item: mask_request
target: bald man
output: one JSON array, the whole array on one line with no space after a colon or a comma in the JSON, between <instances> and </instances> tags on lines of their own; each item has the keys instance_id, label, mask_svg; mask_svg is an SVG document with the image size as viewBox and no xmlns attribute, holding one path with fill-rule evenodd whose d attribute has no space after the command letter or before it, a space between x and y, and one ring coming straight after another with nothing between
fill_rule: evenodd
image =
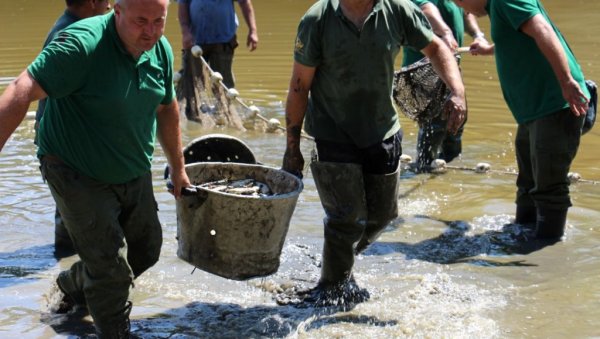
<instances>
[{"instance_id":1,"label":"bald man","mask_svg":"<svg viewBox=\"0 0 600 339\"><path fill-rule=\"evenodd\" d=\"M179 124L179 114L172 83L173 51L163 35L167 13L168 0L121 0L116 2L113 13L82 20L61 31L19 77L7 87L0 99L0 150L23 119L30 102L47 97L47 106L39 129L38 152L42 174L48 184L81 260L59 274L56 285L64 295L55 312L69 312L77 305L86 305L94 321L99 338L129 338L129 316L132 306L128 295L134 279L157 262L162 244L162 232L152 188L151 161L157 136L168 160L176 198L182 188L190 184L184 169Z\"/></svg>"}]
</instances>

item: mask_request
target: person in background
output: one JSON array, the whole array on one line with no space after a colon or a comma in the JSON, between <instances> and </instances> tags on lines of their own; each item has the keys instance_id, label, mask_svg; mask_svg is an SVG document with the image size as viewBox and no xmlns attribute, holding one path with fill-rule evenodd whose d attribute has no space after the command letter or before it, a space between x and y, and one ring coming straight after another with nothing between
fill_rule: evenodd
<instances>
[{"instance_id":1,"label":"person in background","mask_svg":"<svg viewBox=\"0 0 600 339\"><path fill-rule=\"evenodd\" d=\"M451 90L446 110L449 131L454 132L462 125L466 115L464 88L458 67L452 52L441 39L434 35L427 20L421 11L407 0L319 0L309 9L300 21L295 44L293 68L286 106L287 142L282 169L302 178L304 159L300 149L300 137L303 124L309 134L315 138L318 161L311 162L311 169L326 216L324 220L324 239L320 280L316 287L299 295L303 301L323 305L351 305L369 299L369 292L357 286L352 273L355 254L361 252L376 239L390 221L397 217L399 159L402 153L402 133L395 108L391 97L395 60L402 46L408 46L421 51L430 58L434 68Z\"/></svg>"},{"instance_id":2,"label":"person in background","mask_svg":"<svg viewBox=\"0 0 600 339\"><path fill-rule=\"evenodd\" d=\"M178 0L178 16L182 34L182 46L184 51L189 50L196 44L202 48L204 58L213 71L219 72L223 77L223 83L229 88L236 87L232 68L234 51L238 44L236 33L239 23L234 7L234 2L238 3L248 27L248 32L246 44L250 51L255 51L259 42L254 11L251 0L220 1L210 0Z\"/></svg>"},{"instance_id":3,"label":"person in background","mask_svg":"<svg viewBox=\"0 0 600 339\"><path fill-rule=\"evenodd\" d=\"M23 119L31 102L48 97L46 108L39 127L38 150L42 174L50 189L80 259L58 275L55 286L57 294L49 299L61 299L51 310L61 313L71 312L78 305L85 306L91 315L99 338L128 338L130 333L129 315L132 307L129 297L134 280L158 261L162 243L162 231L152 187L151 161L157 137L168 160L175 196L179 198L181 189L191 185L184 169L177 103L174 99L172 49L163 34L167 15L168 0L116 0L113 13L79 21L60 31L29 66L5 90L0 99L0 150Z\"/></svg>"},{"instance_id":4,"label":"person in background","mask_svg":"<svg viewBox=\"0 0 600 339\"><path fill-rule=\"evenodd\" d=\"M76 21L90 17L104 14L111 10L111 5L109 0L66 0L66 9L56 22L49 32L43 45L45 47L52 41L58 32ZM72 241L63 223L58 209L55 209L55 252L58 256L62 256L74 253ZM36 132L34 142L37 145L37 133L40 121L43 115L45 107L46 99L43 99L38 102L38 107L36 111L34 128Z\"/></svg>"},{"instance_id":5,"label":"person in background","mask_svg":"<svg viewBox=\"0 0 600 339\"><path fill-rule=\"evenodd\" d=\"M490 15L492 44L478 40L471 44L470 50L473 55L495 55L497 70L504 98L518 125L515 141L515 150L518 167L515 222L519 224L536 224L535 238L553 241L559 240L564 233L568 209L572 204L570 199L568 173L579 146L582 129L590 95L585 83L582 71L564 37L552 22L540 1L536 0L454 0L459 7L479 17Z\"/></svg>"},{"instance_id":6,"label":"person in background","mask_svg":"<svg viewBox=\"0 0 600 339\"><path fill-rule=\"evenodd\" d=\"M485 36L478 25L475 16L464 11L450 0L412 0L423 12L431 24L434 32L453 50L463 45L465 31L477 42L485 42ZM419 127L417 146L417 158L416 163L418 171L431 171L431 162L438 158L450 162L462 153L462 137L464 125L460 127L456 134L447 133L446 122L440 112L435 118ZM405 48L403 52L402 68L408 66L422 59L425 55L411 48Z\"/></svg>"}]
</instances>

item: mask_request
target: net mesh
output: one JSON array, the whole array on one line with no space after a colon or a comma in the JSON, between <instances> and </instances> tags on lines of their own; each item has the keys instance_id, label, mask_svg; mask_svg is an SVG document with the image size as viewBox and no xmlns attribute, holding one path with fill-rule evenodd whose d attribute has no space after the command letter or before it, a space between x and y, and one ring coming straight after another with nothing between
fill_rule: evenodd
<instances>
[{"instance_id":1,"label":"net mesh","mask_svg":"<svg viewBox=\"0 0 600 339\"><path fill-rule=\"evenodd\" d=\"M176 86L176 95L180 109L185 115L188 120L194 121L207 128L221 127L229 127L241 130L266 130L266 124L255 116L249 108L238 98L232 95L220 79L213 77L214 73L203 58L194 56L190 50L184 50L182 58L183 69L180 71L181 77Z\"/></svg>"},{"instance_id":2,"label":"net mesh","mask_svg":"<svg viewBox=\"0 0 600 339\"><path fill-rule=\"evenodd\" d=\"M450 91L445 84L434 70L428 58L425 58L417 62L402 68L394 73L393 95L393 99L400 109L407 117L421 125L430 121L442 112L443 107L450 94Z\"/></svg>"}]
</instances>

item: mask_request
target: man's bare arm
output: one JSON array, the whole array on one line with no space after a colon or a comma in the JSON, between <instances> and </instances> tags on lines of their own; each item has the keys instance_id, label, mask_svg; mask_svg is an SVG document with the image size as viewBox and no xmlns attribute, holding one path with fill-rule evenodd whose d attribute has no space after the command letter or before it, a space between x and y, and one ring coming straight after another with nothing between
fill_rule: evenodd
<instances>
[{"instance_id":1,"label":"man's bare arm","mask_svg":"<svg viewBox=\"0 0 600 339\"><path fill-rule=\"evenodd\" d=\"M464 84L455 58L453 54L447 46L438 38L434 36L432 42L424 48L421 52L430 59L433 67L436 72L448 87L451 91L451 95L445 107L445 113L448 119L448 129L451 133L455 134L465 121L467 113Z\"/></svg>"},{"instance_id":2,"label":"man's bare arm","mask_svg":"<svg viewBox=\"0 0 600 339\"><path fill-rule=\"evenodd\" d=\"M256 21L254 11L251 0L241 0L243 1L238 1L243 15L248 27L248 34L246 44L250 51L254 51L257 47L258 43L258 37Z\"/></svg>"},{"instance_id":3,"label":"man's bare arm","mask_svg":"<svg viewBox=\"0 0 600 339\"><path fill-rule=\"evenodd\" d=\"M173 100L170 104L164 105L160 105L157 111L157 136L160 143L167 158L169 165L171 180L174 186L174 193L175 197L180 197L181 189L190 186L190 183L184 168L184 160L182 151L181 134L179 123L179 111L177 101Z\"/></svg>"},{"instance_id":4,"label":"man's bare arm","mask_svg":"<svg viewBox=\"0 0 600 339\"><path fill-rule=\"evenodd\" d=\"M562 45L552 26L546 20L541 14L537 14L520 26L521 31L534 39L539 49L549 62L560 85L564 99L569 103L572 112L577 116L587 113L588 101L577 82L572 77L566 54Z\"/></svg>"},{"instance_id":5,"label":"man's bare arm","mask_svg":"<svg viewBox=\"0 0 600 339\"><path fill-rule=\"evenodd\" d=\"M31 102L37 100L45 98L47 96L45 92L33 77L25 70L11 83L8 86L0 98L0 152L6 142L24 118Z\"/></svg>"},{"instance_id":6,"label":"man's bare arm","mask_svg":"<svg viewBox=\"0 0 600 339\"><path fill-rule=\"evenodd\" d=\"M178 5L178 18L181 30L182 36L182 49L190 49L194 45L195 41L191 28L191 20L189 12L189 3L185 3L179 2Z\"/></svg>"},{"instance_id":7,"label":"man's bare arm","mask_svg":"<svg viewBox=\"0 0 600 339\"><path fill-rule=\"evenodd\" d=\"M299 63L295 62L293 68L292 77L290 82L286 106L286 130L287 134L286 145L282 168L287 171L300 177L302 176L302 172L304 165L304 160L300 148L300 143L302 127L306 109L308 104L308 97L316 69L317 68L305 66Z\"/></svg>"},{"instance_id":8,"label":"man's bare arm","mask_svg":"<svg viewBox=\"0 0 600 339\"><path fill-rule=\"evenodd\" d=\"M458 44L450 28L443 19L439 10L436 5L430 2L424 3L420 8L427 18L432 27L433 32L444 41L444 42L451 50L455 50L458 46Z\"/></svg>"}]
</instances>

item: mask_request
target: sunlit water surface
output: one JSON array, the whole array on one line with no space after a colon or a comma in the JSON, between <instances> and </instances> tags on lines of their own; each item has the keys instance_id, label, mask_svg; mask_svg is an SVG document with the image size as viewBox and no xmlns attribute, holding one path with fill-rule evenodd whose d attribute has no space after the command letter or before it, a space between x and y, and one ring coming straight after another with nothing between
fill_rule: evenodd
<instances>
[{"instance_id":1,"label":"sunlit water surface","mask_svg":"<svg viewBox=\"0 0 600 339\"><path fill-rule=\"evenodd\" d=\"M595 129L582 139L582 146L572 169L591 182L572 185L573 207L570 211L565 240L545 248L522 248L516 240L524 230L506 226L511 220L514 208L514 124L500 93L493 58L464 56L462 66L469 99L470 116L464 139L464 153L454 166L471 168L480 162L490 163L495 173L479 174L465 170L452 170L440 176L402 174L399 218L378 241L357 260L355 274L358 283L371 291L371 300L348 312L277 306L272 297L280 288L294 284L313 285L319 277L323 213L310 172L306 173L304 190L299 199L283 251L279 271L272 276L240 282L224 279L194 268L177 258L175 202L166 191L162 174L166 160L159 147L154 162L154 184L164 230L164 245L159 263L136 281L133 297L132 329L143 338L247 337L352 338L426 337L431 338L521 338L554 337L587 338L600 336L600 237L599 217L600 193L597 151L600 146L600 130ZM33 121L25 120L0 154L0 312L0 337L51 338L90 332L91 326L78 326L47 314L45 296L52 279L75 260L75 256L57 261L53 256L53 201L40 177L32 137ZM313 1L301 0L255 0L260 40L259 49L251 54L241 46L235 60L235 74L243 100L259 106L266 117L283 119L283 107L291 69L293 41L298 19ZM38 51L49 28L62 11L64 1L0 1L0 77L16 77ZM588 78L600 80L598 35L600 3L594 0L545 0L545 6L568 39ZM279 167L285 145L284 135L221 130L205 131L194 123L182 122L184 144L205 133L228 133L245 140L262 163ZM171 5L166 34L177 52L181 45L176 15L176 5ZM402 117L405 134L403 145L405 153L414 155L416 129L413 123ZM302 150L308 160L312 143L305 140ZM488 19L479 20L489 36ZM247 30L242 24L239 34L242 42Z\"/></svg>"}]
</instances>

